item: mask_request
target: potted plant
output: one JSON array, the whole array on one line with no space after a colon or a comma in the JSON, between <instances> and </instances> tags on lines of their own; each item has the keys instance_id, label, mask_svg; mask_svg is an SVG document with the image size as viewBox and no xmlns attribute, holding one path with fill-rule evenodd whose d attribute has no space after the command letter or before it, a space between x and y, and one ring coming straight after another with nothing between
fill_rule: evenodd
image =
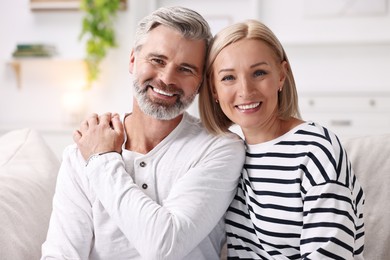
<instances>
[{"instance_id":1,"label":"potted plant","mask_svg":"<svg viewBox=\"0 0 390 260\"><path fill-rule=\"evenodd\" d=\"M87 67L88 79L88 86L99 77L100 70L99 65L106 55L109 49L117 46L117 44L115 36L114 23L118 10L122 8L125 1L121 0L81 0L81 9L86 13L82 21L82 30L79 38L87 37L86 44L86 55L85 60Z\"/></svg>"}]
</instances>

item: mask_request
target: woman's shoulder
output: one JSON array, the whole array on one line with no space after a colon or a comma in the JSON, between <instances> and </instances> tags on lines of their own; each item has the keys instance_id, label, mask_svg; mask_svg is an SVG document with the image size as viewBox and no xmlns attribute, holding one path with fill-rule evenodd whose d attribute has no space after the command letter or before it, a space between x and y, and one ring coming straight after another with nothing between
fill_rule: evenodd
<instances>
[{"instance_id":1,"label":"woman's shoulder","mask_svg":"<svg viewBox=\"0 0 390 260\"><path fill-rule=\"evenodd\" d=\"M316 122L308 122L295 132L297 140L304 146L306 146L306 152L308 156L314 162L313 167L318 169L322 176L328 175L329 180L336 181L349 172L340 173L349 166L345 150L340 140L337 135L326 127Z\"/></svg>"},{"instance_id":2,"label":"woman's shoulder","mask_svg":"<svg viewBox=\"0 0 390 260\"><path fill-rule=\"evenodd\" d=\"M336 133L333 132L333 131L326 127L318 123L311 121L307 121L297 127L294 133L294 137L298 140L300 140L304 142L317 142L323 144L337 145L338 146L340 145L340 141Z\"/></svg>"}]
</instances>

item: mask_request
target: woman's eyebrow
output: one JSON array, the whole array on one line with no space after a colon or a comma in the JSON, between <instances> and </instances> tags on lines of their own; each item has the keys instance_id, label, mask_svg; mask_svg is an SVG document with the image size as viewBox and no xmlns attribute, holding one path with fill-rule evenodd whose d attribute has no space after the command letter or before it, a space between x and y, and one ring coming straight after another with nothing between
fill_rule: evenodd
<instances>
[{"instance_id":1,"label":"woman's eyebrow","mask_svg":"<svg viewBox=\"0 0 390 260\"><path fill-rule=\"evenodd\" d=\"M266 62L259 62L257 63L256 63L250 66L250 68L256 67L262 65L268 65L268 63Z\"/></svg>"}]
</instances>

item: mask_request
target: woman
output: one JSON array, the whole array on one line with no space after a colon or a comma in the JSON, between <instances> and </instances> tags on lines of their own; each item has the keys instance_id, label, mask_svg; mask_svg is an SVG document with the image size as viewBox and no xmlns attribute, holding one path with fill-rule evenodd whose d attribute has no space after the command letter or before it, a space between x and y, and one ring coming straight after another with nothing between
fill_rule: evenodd
<instances>
[{"instance_id":1,"label":"woman","mask_svg":"<svg viewBox=\"0 0 390 260\"><path fill-rule=\"evenodd\" d=\"M228 254L230 259L363 259L364 230L363 213L364 195L361 187L352 171L350 162L337 136L317 123L300 120L295 82L285 51L276 37L265 25L257 21L252 20L227 27L216 35L210 50L207 71L208 86L200 90L200 115L205 125L211 133L220 134L229 131L229 127L234 123L240 126L247 145L246 162L243 169L237 193L226 215L226 227L228 243Z\"/></svg>"}]
</instances>

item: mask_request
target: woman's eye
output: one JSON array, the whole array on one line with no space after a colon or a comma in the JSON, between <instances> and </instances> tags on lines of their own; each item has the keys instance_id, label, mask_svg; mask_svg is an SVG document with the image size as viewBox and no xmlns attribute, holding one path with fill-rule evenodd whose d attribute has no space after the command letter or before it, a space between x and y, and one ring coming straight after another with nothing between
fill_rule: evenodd
<instances>
[{"instance_id":1,"label":"woman's eye","mask_svg":"<svg viewBox=\"0 0 390 260\"><path fill-rule=\"evenodd\" d=\"M259 77L267 74L265 71L261 70L257 70L254 72L254 76L257 77Z\"/></svg>"},{"instance_id":2,"label":"woman's eye","mask_svg":"<svg viewBox=\"0 0 390 260\"><path fill-rule=\"evenodd\" d=\"M221 81L229 81L234 80L234 77L231 75L227 75L223 77Z\"/></svg>"}]
</instances>

